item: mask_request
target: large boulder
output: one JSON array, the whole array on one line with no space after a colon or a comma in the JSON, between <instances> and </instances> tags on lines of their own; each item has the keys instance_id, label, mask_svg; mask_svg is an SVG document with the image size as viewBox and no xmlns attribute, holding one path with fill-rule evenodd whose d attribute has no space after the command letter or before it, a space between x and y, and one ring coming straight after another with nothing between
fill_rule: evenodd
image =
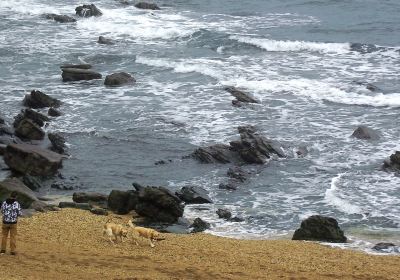
<instances>
[{"instance_id":1,"label":"large boulder","mask_svg":"<svg viewBox=\"0 0 400 280\"><path fill-rule=\"evenodd\" d=\"M390 169L394 171L400 171L400 151L395 151L395 153L390 156L388 160L387 158L384 162L383 167L387 169Z\"/></svg>"},{"instance_id":2,"label":"large boulder","mask_svg":"<svg viewBox=\"0 0 400 280\"><path fill-rule=\"evenodd\" d=\"M368 140L376 140L380 138L380 137L377 131L374 130L365 126L359 126L353 133L351 136L359 139Z\"/></svg>"},{"instance_id":3,"label":"large boulder","mask_svg":"<svg viewBox=\"0 0 400 280\"><path fill-rule=\"evenodd\" d=\"M207 191L204 189L200 187L192 186L185 186L175 193L179 198L187 204L195 204L212 203L212 201L208 195Z\"/></svg>"},{"instance_id":4,"label":"large boulder","mask_svg":"<svg viewBox=\"0 0 400 280\"><path fill-rule=\"evenodd\" d=\"M126 84L131 84L136 82L136 80L130 74L123 72L118 72L120 73L116 73L109 75L106 76L104 84L107 86L118 86Z\"/></svg>"},{"instance_id":5,"label":"large boulder","mask_svg":"<svg viewBox=\"0 0 400 280\"><path fill-rule=\"evenodd\" d=\"M118 214L126 214L135 209L138 203L138 192L131 190L128 191L112 190L108 197L108 208Z\"/></svg>"},{"instance_id":6,"label":"large boulder","mask_svg":"<svg viewBox=\"0 0 400 280\"><path fill-rule=\"evenodd\" d=\"M45 131L41 129L38 125L31 120L26 118L19 122L18 126L15 131L15 134L19 137L30 140L43 140L45 135Z\"/></svg>"},{"instance_id":7,"label":"large boulder","mask_svg":"<svg viewBox=\"0 0 400 280\"><path fill-rule=\"evenodd\" d=\"M296 230L291 240L302 240L319 241L337 243L346 243L347 239L343 232L340 228L337 221L333 218L316 215L314 215L302 221L300 228Z\"/></svg>"},{"instance_id":8,"label":"large boulder","mask_svg":"<svg viewBox=\"0 0 400 280\"><path fill-rule=\"evenodd\" d=\"M66 146L64 137L57 133L48 133L48 138L52 145L50 148L50 150L60 154L65 154Z\"/></svg>"},{"instance_id":9,"label":"large boulder","mask_svg":"<svg viewBox=\"0 0 400 280\"><path fill-rule=\"evenodd\" d=\"M43 127L46 121L47 122L51 120L46 116L36 111L29 108L27 109L23 109L15 118L14 116L14 121L13 126L16 128L23 119L28 119L32 120L35 124L41 127Z\"/></svg>"},{"instance_id":10,"label":"large boulder","mask_svg":"<svg viewBox=\"0 0 400 280\"><path fill-rule=\"evenodd\" d=\"M99 73L91 70L76 68L62 68L62 76L63 82L67 82L85 80L101 79L102 75Z\"/></svg>"},{"instance_id":11,"label":"large boulder","mask_svg":"<svg viewBox=\"0 0 400 280\"><path fill-rule=\"evenodd\" d=\"M102 15L102 12L93 4L89 4L91 5L85 5L79 6L75 8L76 14L77 15L81 17L90 17L94 16L97 17Z\"/></svg>"},{"instance_id":12,"label":"large boulder","mask_svg":"<svg viewBox=\"0 0 400 280\"><path fill-rule=\"evenodd\" d=\"M234 162L239 160L238 156L234 152L229 145L220 144L216 144L211 146L205 147L201 147L197 149L193 152L191 156L203 163L227 163Z\"/></svg>"},{"instance_id":13,"label":"large boulder","mask_svg":"<svg viewBox=\"0 0 400 280\"><path fill-rule=\"evenodd\" d=\"M173 223L177 221L179 217L182 217L184 210L184 206L182 202L179 198L164 187L152 187L148 186L143 188L139 192L139 201L136 207L136 212L140 215L145 217L153 221L158 222Z\"/></svg>"},{"instance_id":14,"label":"large boulder","mask_svg":"<svg viewBox=\"0 0 400 280\"><path fill-rule=\"evenodd\" d=\"M25 209L30 208L33 202L38 201L38 199L33 191L23 184L19 179L15 178L10 178L4 180L0 182L0 202L1 202L8 198L12 191L18 192L17 193L17 200L21 205L21 207Z\"/></svg>"},{"instance_id":15,"label":"large boulder","mask_svg":"<svg viewBox=\"0 0 400 280\"><path fill-rule=\"evenodd\" d=\"M103 36L99 36L97 43L102 44L109 45L113 45L115 44L113 40L105 37Z\"/></svg>"},{"instance_id":16,"label":"large boulder","mask_svg":"<svg viewBox=\"0 0 400 280\"><path fill-rule=\"evenodd\" d=\"M155 3L139 2L136 5L135 3L135 7L139 9L143 9L156 10L160 10L160 9Z\"/></svg>"},{"instance_id":17,"label":"large boulder","mask_svg":"<svg viewBox=\"0 0 400 280\"><path fill-rule=\"evenodd\" d=\"M46 150L34 145L24 144L11 144L7 146L6 151L4 155L4 160L7 165L13 170L19 172L23 174L27 174L35 176L50 176L56 174L58 169L62 167L62 157L60 154L47 150Z\"/></svg>"},{"instance_id":18,"label":"large boulder","mask_svg":"<svg viewBox=\"0 0 400 280\"><path fill-rule=\"evenodd\" d=\"M30 108L35 108L35 109L39 108L52 107L58 107L61 105L61 101L60 101L45 94L37 90L33 90L30 94L26 95L23 101L23 105Z\"/></svg>"},{"instance_id":19,"label":"large boulder","mask_svg":"<svg viewBox=\"0 0 400 280\"><path fill-rule=\"evenodd\" d=\"M66 15L50 14L46 14L45 13L44 18L48 19L53 20L60 23L69 23L76 22L76 19Z\"/></svg>"},{"instance_id":20,"label":"large boulder","mask_svg":"<svg viewBox=\"0 0 400 280\"><path fill-rule=\"evenodd\" d=\"M234 87L226 87L225 90L230 93L230 94L236 98L237 102L248 103L259 103L259 102L244 92Z\"/></svg>"}]
</instances>

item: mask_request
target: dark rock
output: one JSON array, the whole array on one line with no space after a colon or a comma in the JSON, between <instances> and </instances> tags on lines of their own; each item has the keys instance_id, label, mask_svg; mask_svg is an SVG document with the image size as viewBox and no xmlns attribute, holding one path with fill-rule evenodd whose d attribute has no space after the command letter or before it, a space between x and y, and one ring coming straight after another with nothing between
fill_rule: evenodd
<instances>
[{"instance_id":1,"label":"dark rock","mask_svg":"<svg viewBox=\"0 0 400 280\"><path fill-rule=\"evenodd\" d=\"M4 160L7 165L13 170L19 172L23 174L27 174L35 176L50 176L56 174L58 169L62 167L62 157L61 155L48 150L43 149L37 146L25 144L11 144L7 146L6 151L4 155Z\"/></svg>"},{"instance_id":2,"label":"dark rock","mask_svg":"<svg viewBox=\"0 0 400 280\"><path fill-rule=\"evenodd\" d=\"M372 44L355 43L351 43L350 47L351 51L359 52L363 54L374 52L384 49L381 47L377 47L376 45Z\"/></svg>"},{"instance_id":3,"label":"dark rock","mask_svg":"<svg viewBox=\"0 0 400 280\"><path fill-rule=\"evenodd\" d=\"M244 220L244 218L236 216L230 219L229 220L229 221L234 222L243 222Z\"/></svg>"},{"instance_id":4,"label":"dark rock","mask_svg":"<svg viewBox=\"0 0 400 280\"><path fill-rule=\"evenodd\" d=\"M376 140L380 138L379 134L374 130L365 126L359 126L353 133L351 136L359 139L372 140Z\"/></svg>"},{"instance_id":5,"label":"dark rock","mask_svg":"<svg viewBox=\"0 0 400 280\"><path fill-rule=\"evenodd\" d=\"M103 36L99 36L97 43L102 44L109 45L113 45L115 44L113 40L108 38L106 38Z\"/></svg>"},{"instance_id":6,"label":"dark rock","mask_svg":"<svg viewBox=\"0 0 400 280\"><path fill-rule=\"evenodd\" d=\"M109 75L106 76L104 84L107 86L119 86L124 84L128 84L135 83L136 81L130 74L123 72L118 72L120 73L116 73Z\"/></svg>"},{"instance_id":7,"label":"dark rock","mask_svg":"<svg viewBox=\"0 0 400 280\"><path fill-rule=\"evenodd\" d=\"M69 16L64 15L50 14L46 14L43 16L47 19L50 19L60 23L69 23L76 22L76 19L73 18Z\"/></svg>"},{"instance_id":8,"label":"dark rock","mask_svg":"<svg viewBox=\"0 0 400 280\"><path fill-rule=\"evenodd\" d=\"M384 161L383 168L388 169L390 169L396 171L400 171L400 151L395 151L395 153L390 156L389 159L387 159Z\"/></svg>"},{"instance_id":9,"label":"dark rock","mask_svg":"<svg viewBox=\"0 0 400 280\"><path fill-rule=\"evenodd\" d=\"M108 196L104 194L93 192L77 192L73 193L73 201L77 203L87 203L94 202L103 203L107 203L108 199Z\"/></svg>"},{"instance_id":10,"label":"dark rock","mask_svg":"<svg viewBox=\"0 0 400 280\"><path fill-rule=\"evenodd\" d=\"M193 223L190 227L193 228L192 231L192 233L196 233L205 231L206 230L211 228L209 227L211 227L209 223L204 221L200 218L196 218Z\"/></svg>"},{"instance_id":11,"label":"dark rock","mask_svg":"<svg viewBox=\"0 0 400 280\"><path fill-rule=\"evenodd\" d=\"M24 106L37 109L37 108L54 107L58 107L61 105L61 101L60 101L45 94L39 91L35 90L32 90L30 94L26 95L23 101Z\"/></svg>"},{"instance_id":12,"label":"dark rock","mask_svg":"<svg viewBox=\"0 0 400 280\"><path fill-rule=\"evenodd\" d=\"M400 247L392 243L382 242L377 244L372 247L372 249L376 251L390 253L395 252L400 253Z\"/></svg>"},{"instance_id":13,"label":"dark rock","mask_svg":"<svg viewBox=\"0 0 400 280\"><path fill-rule=\"evenodd\" d=\"M308 152L308 150L306 146L301 146L297 148L296 153L299 158L301 158L307 156Z\"/></svg>"},{"instance_id":14,"label":"dark rock","mask_svg":"<svg viewBox=\"0 0 400 280\"><path fill-rule=\"evenodd\" d=\"M23 141L14 135L1 135L0 138L0 144L8 145L13 144L19 144L23 143Z\"/></svg>"},{"instance_id":15,"label":"dark rock","mask_svg":"<svg viewBox=\"0 0 400 280\"><path fill-rule=\"evenodd\" d=\"M57 117L62 115L62 113L58 110L54 108L50 107L52 108L49 108L48 113L49 116L53 117Z\"/></svg>"},{"instance_id":16,"label":"dark rock","mask_svg":"<svg viewBox=\"0 0 400 280\"><path fill-rule=\"evenodd\" d=\"M232 215L230 211L226 209L223 209L219 208L216 212L219 218L228 220L230 219Z\"/></svg>"},{"instance_id":17,"label":"dark rock","mask_svg":"<svg viewBox=\"0 0 400 280\"><path fill-rule=\"evenodd\" d=\"M0 124L0 135L8 135L12 136L13 135L15 131L14 132L13 128L9 127L10 126Z\"/></svg>"},{"instance_id":18,"label":"dark rock","mask_svg":"<svg viewBox=\"0 0 400 280\"><path fill-rule=\"evenodd\" d=\"M33 177L33 176L26 175L21 178L21 179L24 184L32 190L35 191L39 190L42 187L38 178Z\"/></svg>"},{"instance_id":19,"label":"dark rock","mask_svg":"<svg viewBox=\"0 0 400 280\"><path fill-rule=\"evenodd\" d=\"M99 215L108 216L108 211L106 209L100 208L93 208L89 210L91 211L90 212L96 215Z\"/></svg>"},{"instance_id":20,"label":"dark rock","mask_svg":"<svg viewBox=\"0 0 400 280\"><path fill-rule=\"evenodd\" d=\"M0 145L0 155L4 155L4 154L6 150L7 145L1 144Z\"/></svg>"},{"instance_id":21,"label":"dark rock","mask_svg":"<svg viewBox=\"0 0 400 280\"><path fill-rule=\"evenodd\" d=\"M129 190L130 191L126 191L112 190L108 197L108 208L116 213L121 215L126 214L135 209L138 203L138 192Z\"/></svg>"},{"instance_id":22,"label":"dark rock","mask_svg":"<svg viewBox=\"0 0 400 280\"><path fill-rule=\"evenodd\" d=\"M226 183L220 183L219 185L219 189L232 190L237 190L238 186L240 182L237 180L230 180Z\"/></svg>"},{"instance_id":23,"label":"dark rock","mask_svg":"<svg viewBox=\"0 0 400 280\"><path fill-rule=\"evenodd\" d=\"M166 161L162 160L155 162L155 165L162 165L166 164Z\"/></svg>"},{"instance_id":24,"label":"dark rock","mask_svg":"<svg viewBox=\"0 0 400 280\"><path fill-rule=\"evenodd\" d=\"M143 9L156 10L160 10L160 9L156 4L152 3L142 2L138 2L140 3L135 4L135 7L139 9Z\"/></svg>"},{"instance_id":25,"label":"dark rock","mask_svg":"<svg viewBox=\"0 0 400 280\"><path fill-rule=\"evenodd\" d=\"M67 82L85 80L101 79L103 76L99 73L91 70L75 68L62 68L62 74L63 82Z\"/></svg>"},{"instance_id":26,"label":"dark rock","mask_svg":"<svg viewBox=\"0 0 400 280\"><path fill-rule=\"evenodd\" d=\"M320 241L336 243L343 243L347 241L347 239L344 235L337 222L334 218L320 216L318 215L314 215L302 221L300 228L296 230L293 236L292 240L301 240Z\"/></svg>"},{"instance_id":27,"label":"dark rock","mask_svg":"<svg viewBox=\"0 0 400 280\"><path fill-rule=\"evenodd\" d=\"M31 140L42 140L44 139L45 133L39 126L29 119L23 119L23 120L19 122L18 126L15 131L15 134L20 137L23 138Z\"/></svg>"},{"instance_id":28,"label":"dark rock","mask_svg":"<svg viewBox=\"0 0 400 280\"><path fill-rule=\"evenodd\" d=\"M95 16L97 17L102 15L102 12L93 4L89 4L91 5L85 5L79 6L75 8L76 14L77 15L81 17L90 17Z\"/></svg>"},{"instance_id":29,"label":"dark rock","mask_svg":"<svg viewBox=\"0 0 400 280\"><path fill-rule=\"evenodd\" d=\"M19 179L15 178L11 178L7 179L4 179L6 180L0 182L0 200L1 202L8 198L12 191L18 192L17 193L17 200L21 205L21 207L25 209L30 208L33 202L38 201L38 200L34 192L22 183Z\"/></svg>"},{"instance_id":30,"label":"dark rock","mask_svg":"<svg viewBox=\"0 0 400 280\"><path fill-rule=\"evenodd\" d=\"M75 188L74 187L70 185L66 185L63 183L54 183L49 186L53 189L64 191L71 191Z\"/></svg>"},{"instance_id":31,"label":"dark rock","mask_svg":"<svg viewBox=\"0 0 400 280\"><path fill-rule=\"evenodd\" d=\"M136 212L140 215L154 221L160 222L173 223L177 221L179 217L182 217L184 209L184 206L181 200L175 195L171 192L165 188L161 187L144 187L139 192L139 201L136 207Z\"/></svg>"},{"instance_id":32,"label":"dark rock","mask_svg":"<svg viewBox=\"0 0 400 280\"><path fill-rule=\"evenodd\" d=\"M247 180L250 173L244 170L241 167L237 166L233 166L235 167L230 167L227 172L228 177L239 180L239 181L243 182Z\"/></svg>"},{"instance_id":33,"label":"dark rock","mask_svg":"<svg viewBox=\"0 0 400 280\"><path fill-rule=\"evenodd\" d=\"M43 127L46 121L47 122L51 120L46 116L40 113L28 108L29 109L23 109L20 114L17 115L14 119L15 119L13 125L15 128L19 126L20 122L25 119L29 119L34 122L34 123L40 127Z\"/></svg>"},{"instance_id":34,"label":"dark rock","mask_svg":"<svg viewBox=\"0 0 400 280\"><path fill-rule=\"evenodd\" d=\"M133 184L132 182L132 185L137 192L138 190L138 192L145 188L145 187L141 185L138 183L134 182Z\"/></svg>"},{"instance_id":35,"label":"dark rock","mask_svg":"<svg viewBox=\"0 0 400 280\"><path fill-rule=\"evenodd\" d=\"M51 150L57 153L61 154L65 154L66 144L65 146L65 141L64 137L57 133L48 133L48 138L50 141L52 145L50 149Z\"/></svg>"},{"instance_id":36,"label":"dark rock","mask_svg":"<svg viewBox=\"0 0 400 280\"><path fill-rule=\"evenodd\" d=\"M66 202L60 202L59 204L59 208L72 208L84 210L91 210L92 208L88 203L84 203Z\"/></svg>"},{"instance_id":37,"label":"dark rock","mask_svg":"<svg viewBox=\"0 0 400 280\"><path fill-rule=\"evenodd\" d=\"M238 161L238 158L236 154L232 151L230 146L222 144L218 144L206 147L201 147L195 150L192 156L198 160L203 163L228 163Z\"/></svg>"},{"instance_id":38,"label":"dark rock","mask_svg":"<svg viewBox=\"0 0 400 280\"><path fill-rule=\"evenodd\" d=\"M234 87L226 87L225 90L235 97L238 102L247 103L259 103L258 101L251 97L247 94L240 90ZM235 105L237 104L232 104Z\"/></svg>"},{"instance_id":39,"label":"dark rock","mask_svg":"<svg viewBox=\"0 0 400 280\"><path fill-rule=\"evenodd\" d=\"M88 64L65 64L59 67L62 69L72 68L79 69L85 69L87 70L92 68L92 65Z\"/></svg>"},{"instance_id":40,"label":"dark rock","mask_svg":"<svg viewBox=\"0 0 400 280\"><path fill-rule=\"evenodd\" d=\"M5 124L5 120L1 117L0 118L0 124Z\"/></svg>"},{"instance_id":41,"label":"dark rock","mask_svg":"<svg viewBox=\"0 0 400 280\"><path fill-rule=\"evenodd\" d=\"M212 203L212 201L208 195L208 192L204 189L200 187L192 186L186 186L181 189L181 190L176 192L175 194L183 201L187 204L195 204Z\"/></svg>"}]
</instances>

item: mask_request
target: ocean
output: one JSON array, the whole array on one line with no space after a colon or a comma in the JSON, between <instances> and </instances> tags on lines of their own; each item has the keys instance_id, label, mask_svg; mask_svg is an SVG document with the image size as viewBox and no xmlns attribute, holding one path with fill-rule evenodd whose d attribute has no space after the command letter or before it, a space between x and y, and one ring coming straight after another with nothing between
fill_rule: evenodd
<instances>
[{"instance_id":1,"label":"ocean","mask_svg":"<svg viewBox=\"0 0 400 280\"><path fill-rule=\"evenodd\" d=\"M110 0L91 1L104 13L102 17L78 19L78 23L60 24L42 17L46 12L73 16L81 1L41 0L0 0L0 112L10 123L22 108L21 100L31 89L38 89L63 101L63 116L51 122L45 130L62 133L67 139L69 159L65 160L61 174L75 189L71 191L61 191L49 187L60 178L44 182L41 194L51 196L70 195L75 191L95 191L107 193L113 189L132 189L132 182L148 185L165 186L174 191L185 185L201 186L209 192L213 205L186 205L185 218L199 217L212 223L209 233L238 238L289 238L303 219L313 214L335 217L351 241L345 247L365 249L380 241L400 243L400 179L398 174L381 171L382 161L399 148L400 76L400 2L396 0L244 0L201 1L197 0L157 1L161 11L142 10ZM245 166L256 173L235 191L219 190L218 185L227 180L226 172L230 164L201 164L192 159L181 159L199 147L238 139L237 127L241 125L255 125L266 137L282 142L290 157L273 160L263 166ZM119 71L131 73L138 81L135 85L113 88L105 87L102 80L63 83L59 66L66 63L89 63L104 76ZM232 96L223 89L227 86L236 86L253 95L261 103L241 108L232 107ZM350 136L359 125L365 125L378 131L381 136L379 140L358 140ZM225 208L244 218L244 222L234 223L219 219L215 213L217 208ZM100 35L113 39L117 43L111 46L95 43ZM306 157L297 157L294 151L299 147L307 147ZM160 160L171 160L167 164L155 165ZM366 88L368 84L375 85L375 92Z\"/></svg>"}]
</instances>

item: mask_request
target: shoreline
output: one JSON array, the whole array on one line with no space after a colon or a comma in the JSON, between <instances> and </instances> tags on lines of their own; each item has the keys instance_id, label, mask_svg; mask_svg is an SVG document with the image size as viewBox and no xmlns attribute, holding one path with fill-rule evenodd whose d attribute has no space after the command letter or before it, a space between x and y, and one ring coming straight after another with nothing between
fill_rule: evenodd
<instances>
[{"instance_id":1,"label":"shoreline","mask_svg":"<svg viewBox=\"0 0 400 280\"><path fill-rule=\"evenodd\" d=\"M296 278L317 279L396 279L400 272L400 256L384 256L367 254L362 252L333 248L312 242L285 240L240 240L201 233L184 235L162 234L165 240L156 242L156 248L150 248L143 239L137 247L131 239L113 246L101 235L103 224L109 220L122 223L132 216L109 215L111 216L98 216L86 211L74 209L63 209L55 212L40 213L28 218L22 218L19 222L17 247L18 255L14 257L7 254L0 257L1 279L166 279L292 279Z\"/></svg>"}]
</instances>

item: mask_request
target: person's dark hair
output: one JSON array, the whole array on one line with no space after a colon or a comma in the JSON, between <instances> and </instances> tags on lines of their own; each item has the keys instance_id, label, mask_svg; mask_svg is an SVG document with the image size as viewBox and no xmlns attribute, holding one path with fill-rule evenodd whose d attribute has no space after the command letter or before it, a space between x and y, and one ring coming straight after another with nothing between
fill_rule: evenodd
<instances>
[{"instance_id":1,"label":"person's dark hair","mask_svg":"<svg viewBox=\"0 0 400 280\"><path fill-rule=\"evenodd\" d=\"M15 198L13 199L17 198L18 193L14 191L10 193L10 198Z\"/></svg>"}]
</instances>

